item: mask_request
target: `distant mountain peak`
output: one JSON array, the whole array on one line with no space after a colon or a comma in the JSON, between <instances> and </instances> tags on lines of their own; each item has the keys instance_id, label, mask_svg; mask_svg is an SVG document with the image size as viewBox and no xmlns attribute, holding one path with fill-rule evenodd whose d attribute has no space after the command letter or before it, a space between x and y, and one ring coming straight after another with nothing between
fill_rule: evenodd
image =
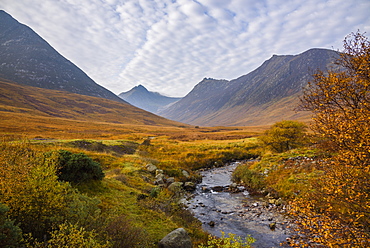
<instances>
[{"instance_id":1,"label":"distant mountain peak","mask_svg":"<svg viewBox=\"0 0 370 248\"><path fill-rule=\"evenodd\" d=\"M148 91L143 85L139 84L140 85L133 87L140 90L144 90Z\"/></svg>"},{"instance_id":2,"label":"distant mountain peak","mask_svg":"<svg viewBox=\"0 0 370 248\"><path fill-rule=\"evenodd\" d=\"M140 84L140 85L133 87L130 91L120 93L118 96L124 100L135 106L153 113L157 113L158 111L162 110L168 106L181 99L182 98L170 97L164 96L157 92L148 91L144 86Z\"/></svg>"}]
</instances>

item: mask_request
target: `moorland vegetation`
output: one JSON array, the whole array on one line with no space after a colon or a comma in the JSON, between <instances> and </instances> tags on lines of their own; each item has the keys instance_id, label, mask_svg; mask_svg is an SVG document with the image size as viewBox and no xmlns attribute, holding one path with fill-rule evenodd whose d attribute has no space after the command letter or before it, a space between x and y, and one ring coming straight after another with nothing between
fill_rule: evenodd
<instances>
[{"instance_id":1,"label":"moorland vegetation","mask_svg":"<svg viewBox=\"0 0 370 248\"><path fill-rule=\"evenodd\" d=\"M292 227L296 232L289 245L296 247L370 247L370 239L370 139L370 41L362 34L358 32L350 35L344 41L344 50L337 62L341 69L326 72L318 71L314 76L314 80L308 84L301 99L300 109L312 111L313 115L313 120L310 126L314 134L305 145L292 150L282 149L289 147L286 142L304 141L302 132L295 132L284 122L276 124L261 137L264 147L279 153L264 154L261 160L238 168L234 174L235 179L247 181L249 187L255 191L268 190L270 194L276 194L288 201L291 208L290 213L296 223ZM302 130L295 124L295 130ZM281 127L285 123L285 128L281 132ZM282 145L277 147L274 141Z\"/></svg>"},{"instance_id":2,"label":"moorland vegetation","mask_svg":"<svg viewBox=\"0 0 370 248\"><path fill-rule=\"evenodd\" d=\"M233 175L234 179L246 185L251 193L281 199L280 204L288 204L291 217L296 221L291 225L294 234L287 243L294 247L370 247L370 194L370 132L369 128L370 114L370 43L364 35L356 33L346 38L342 55L338 62L342 69L338 71L318 72L306 89L301 101L301 109L312 111L314 120L308 125L295 121L282 121L270 127L215 127L211 128L170 125L119 124L115 123L87 121L46 116L35 117L25 113L22 118L19 111L5 111L3 115L12 119L0 119L3 125L0 152L0 244L5 247L156 247L160 239L176 228L184 226L196 247L249 247L254 240L248 236L245 240L233 236L216 239L207 235L201 228L201 224L178 201L186 192L182 189L174 191L154 183L156 174L147 170L148 165L154 165L166 175L178 182L198 182L200 178L196 170L220 166L234 160L247 161L236 169ZM19 128L23 124L30 128L26 129L18 128L12 129L11 120ZM78 172L83 164L84 174Z\"/></svg>"}]
</instances>

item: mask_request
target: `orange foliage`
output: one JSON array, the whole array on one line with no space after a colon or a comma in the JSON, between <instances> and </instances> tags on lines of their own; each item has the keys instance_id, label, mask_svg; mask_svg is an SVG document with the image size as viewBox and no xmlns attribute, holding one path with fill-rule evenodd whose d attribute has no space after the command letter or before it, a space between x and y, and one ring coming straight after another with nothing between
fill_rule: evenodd
<instances>
[{"instance_id":1,"label":"orange foliage","mask_svg":"<svg viewBox=\"0 0 370 248\"><path fill-rule=\"evenodd\" d=\"M302 101L303 108L314 112L315 116L312 128L326 140L326 148L336 154L332 158L322 161L321 165L325 172L323 176L311 183L311 187L307 194L293 202L294 216L297 220L297 230L299 234L291 245L299 247L311 246L318 247L370 247L370 131L369 127L370 115L370 42L360 32L346 38L344 45L344 51L337 63L342 67L341 71L331 71L327 74L322 72L316 74L313 82L309 84Z\"/></svg>"}]
</instances>

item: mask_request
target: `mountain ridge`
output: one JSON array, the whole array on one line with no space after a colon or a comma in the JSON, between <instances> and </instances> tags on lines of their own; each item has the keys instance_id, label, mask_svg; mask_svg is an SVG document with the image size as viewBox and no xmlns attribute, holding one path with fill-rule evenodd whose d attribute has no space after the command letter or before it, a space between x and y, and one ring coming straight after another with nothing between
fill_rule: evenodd
<instances>
[{"instance_id":1,"label":"mountain ridge","mask_svg":"<svg viewBox=\"0 0 370 248\"><path fill-rule=\"evenodd\" d=\"M299 119L308 119L309 113L295 113L294 108L298 103L298 98L301 93L304 86L312 79L312 75L318 69L325 71L330 67L334 67L334 61L339 56L337 52L326 49L314 48L297 55L274 55L269 59L264 62L261 66L249 73L232 80L204 79L194 87L192 91L182 99L167 109L159 113L163 117L189 124L207 126L227 126L250 125L263 125L272 124L277 121L288 118ZM287 104L294 105L289 109ZM280 110L275 108L280 105Z\"/></svg>"},{"instance_id":2,"label":"mountain ridge","mask_svg":"<svg viewBox=\"0 0 370 248\"><path fill-rule=\"evenodd\" d=\"M64 57L47 42L29 27L20 23L10 15L4 11L0 10L0 44L0 77L15 82L41 88L51 89L68 91L74 93L99 97L121 102L125 102L113 93L102 86L96 83L84 72L70 61Z\"/></svg>"}]
</instances>

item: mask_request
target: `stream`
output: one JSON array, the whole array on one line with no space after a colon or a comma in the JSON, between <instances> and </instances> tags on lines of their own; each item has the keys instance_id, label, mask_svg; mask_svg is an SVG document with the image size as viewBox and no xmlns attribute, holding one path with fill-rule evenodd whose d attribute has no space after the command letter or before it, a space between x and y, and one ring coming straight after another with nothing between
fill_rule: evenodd
<instances>
[{"instance_id":1,"label":"stream","mask_svg":"<svg viewBox=\"0 0 370 248\"><path fill-rule=\"evenodd\" d=\"M284 207L278 207L265 201L249 196L248 192L241 186L238 187L238 193L232 193L226 189L232 184L231 176L234 169L238 166L239 162L234 162L227 166L208 170L201 172L203 177L202 183L198 184L192 197L184 202L186 207L202 222L202 226L204 230L215 236L221 237L221 230L226 234L232 233L245 238L249 233L257 241L253 243L253 247L263 248L280 247L280 243L284 241L289 237L287 227L288 223L288 219L283 215Z\"/></svg>"}]
</instances>

